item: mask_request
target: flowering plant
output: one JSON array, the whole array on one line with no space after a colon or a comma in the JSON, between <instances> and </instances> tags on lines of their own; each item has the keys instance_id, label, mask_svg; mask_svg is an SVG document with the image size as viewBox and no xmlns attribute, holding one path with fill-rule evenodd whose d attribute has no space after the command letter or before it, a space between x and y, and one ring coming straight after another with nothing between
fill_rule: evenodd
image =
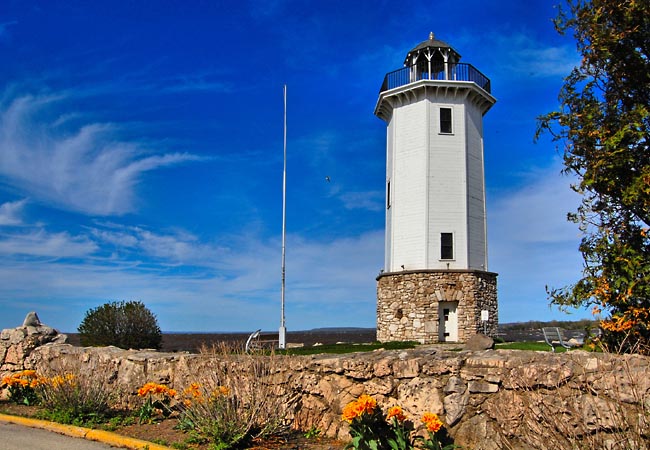
<instances>
[{"instance_id":1,"label":"flowering plant","mask_svg":"<svg viewBox=\"0 0 650 450\"><path fill-rule=\"evenodd\" d=\"M388 409L386 416L377 405L376 400L369 396L364 394L356 400L349 403L343 410L342 419L350 423L350 433L353 441L345 448L351 448L355 450L414 450L414 441L411 437L413 426L400 406L394 406Z\"/></svg>"},{"instance_id":2,"label":"flowering plant","mask_svg":"<svg viewBox=\"0 0 650 450\"><path fill-rule=\"evenodd\" d=\"M25 370L5 377L1 380L0 387L8 387L8 398L14 403L19 404L32 405L38 402L39 398L35 389L41 381L34 370Z\"/></svg>"},{"instance_id":3,"label":"flowering plant","mask_svg":"<svg viewBox=\"0 0 650 450\"><path fill-rule=\"evenodd\" d=\"M414 448L414 440L410 438L413 430L413 424L409 421L407 421L407 417L400 406L393 406L387 410L386 418L390 423L392 434L393 435L388 437L387 442L391 449L392 450L409 450Z\"/></svg>"},{"instance_id":4,"label":"flowering plant","mask_svg":"<svg viewBox=\"0 0 650 450\"><path fill-rule=\"evenodd\" d=\"M377 405L376 399L364 394L344 407L342 419L350 424L351 443L347 445L345 449L364 450L414 450L418 442L422 448L429 450L449 450L457 447L452 444L442 447L437 434L443 425L437 415L429 412L424 413L421 420L427 429L428 437L414 436L414 425L408 419L401 406L392 406L385 415Z\"/></svg>"},{"instance_id":5,"label":"flowering plant","mask_svg":"<svg viewBox=\"0 0 650 450\"><path fill-rule=\"evenodd\" d=\"M428 436L422 439L422 444L425 449L430 450L450 450L457 447L452 444L443 447L435 433L438 433L443 426L442 422L436 414L429 412L425 412L421 419L427 430Z\"/></svg>"},{"instance_id":6,"label":"flowering plant","mask_svg":"<svg viewBox=\"0 0 650 450\"><path fill-rule=\"evenodd\" d=\"M349 403L343 408L342 419L350 423L350 434L352 438L351 442L346 448L351 448L355 450L378 450L389 449L387 441L391 434L391 430L381 409L377 407L376 399L364 394L356 400Z\"/></svg>"},{"instance_id":7,"label":"flowering plant","mask_svg":"<svg viewBox=\"0 0 650 450\"><path fill-rule=\"evenodd\" d=\"M172 399L176 396L177 392L173 389L163 385L150 382L142 386L138 391L138 396L146 398L145 402L141 407L139 411L139 419L141 424L144 421L149 421L153 418L154 414L160 414L167 418L172 412L170 404Z\"/></svg>"}]
</instances>

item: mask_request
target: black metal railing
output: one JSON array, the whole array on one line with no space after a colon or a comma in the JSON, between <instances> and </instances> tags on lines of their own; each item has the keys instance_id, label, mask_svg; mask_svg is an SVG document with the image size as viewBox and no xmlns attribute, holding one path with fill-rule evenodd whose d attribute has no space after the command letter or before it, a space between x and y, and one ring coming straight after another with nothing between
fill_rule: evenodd
<instances>
[{"instance_id":1,"label":"black metal railing","mask_svg":"<svg viewBox=\"0 0 650 450\"><path fill-rule=\"evenodd\" d=\"M467 81L476 83L479 87L489 93L491 92L490 80L471 64L463 63L433 64L432 65L419 63L413 66L402 68L386 74L382 85L380 91L381 92L421 80Z\"/></svg>"}]
</instances>

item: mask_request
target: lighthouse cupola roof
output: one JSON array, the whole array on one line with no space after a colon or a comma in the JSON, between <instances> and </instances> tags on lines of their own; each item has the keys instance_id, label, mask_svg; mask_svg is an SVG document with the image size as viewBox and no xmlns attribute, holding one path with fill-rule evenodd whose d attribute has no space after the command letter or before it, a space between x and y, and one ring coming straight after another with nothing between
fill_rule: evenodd
<instances>
[{"instance_id":1,"label":"lighthouse cupola roof","mask_svg":"<svg viewBox=\"0 0 650 450\"><path fill-rule=\"evenodd\" d=\"M436 55L442 56L442 58L448 62L458 62L462 56L453 49L450 45L443 41L436 39L434 33L431 32L428 39L422 42L408 52L404 62L404 66L410 66L416 64L421 59L431 60Z\"/></svg>"},{"instance_id":2,"label":"lighthouse cupola roof","mask_svg":"<svg viewBox=\"0 0 650 450\"><path fill-rule=\"evenodd\" d=\"M402 67L386 74L380 89L380 95L375 111L376 115L385 120L390 120L393 108L398 104L403 101L402 97L410 99L414 93L423 92L435 92L447 95L450 91L459 92L468 95L479 104L483 115L497 101L491 94L490 79L469 63L460 63L461 55L448 44L435 38L434 34L430 32L428 40L422 42L409 51Z\"/></svg>"}]
</instances>

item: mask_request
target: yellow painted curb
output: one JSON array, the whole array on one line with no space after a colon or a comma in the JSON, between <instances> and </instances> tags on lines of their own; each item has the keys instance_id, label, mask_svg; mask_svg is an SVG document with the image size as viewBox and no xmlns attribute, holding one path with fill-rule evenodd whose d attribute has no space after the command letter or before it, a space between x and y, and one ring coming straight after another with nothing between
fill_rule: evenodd
<instances>
[{"instance_id":1,"label":"yellow painted curb","mask_svg":"<svg viewBox=\"0 0 650 450\"><path fill-rule=\"evenodd\" d=\"M171 448L142 440L123 436L111 432L55 423L47 421L23 417L0 414L0 421L41 429L54 432L68 436L78 438L83 438L104 443L113 446L137 450L143 449L154 450L168 450Z\"/></svg>"}]
</instances>

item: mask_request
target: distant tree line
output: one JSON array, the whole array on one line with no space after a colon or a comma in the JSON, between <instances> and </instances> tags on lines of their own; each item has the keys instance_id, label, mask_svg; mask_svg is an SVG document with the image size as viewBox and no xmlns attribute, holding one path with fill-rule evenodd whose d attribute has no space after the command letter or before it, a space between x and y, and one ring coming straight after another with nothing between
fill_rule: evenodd
<instances>
[{"instance_id":1,"label":"distant tree line","mask_svg":"<svg viewBox=\"0 0 650 450\"><path fill-rule=\"evenodd\" d=\"M521 331L538 330L545 327L558 327L567 330L584 330L588 328L598 328L599 324L599 321L587 319L582 319L577 321L560 321L556 320L550 321L533 321L510 323L500 324L499 327L501 330L516 331Z\"/></svg>"}]
</instances>

